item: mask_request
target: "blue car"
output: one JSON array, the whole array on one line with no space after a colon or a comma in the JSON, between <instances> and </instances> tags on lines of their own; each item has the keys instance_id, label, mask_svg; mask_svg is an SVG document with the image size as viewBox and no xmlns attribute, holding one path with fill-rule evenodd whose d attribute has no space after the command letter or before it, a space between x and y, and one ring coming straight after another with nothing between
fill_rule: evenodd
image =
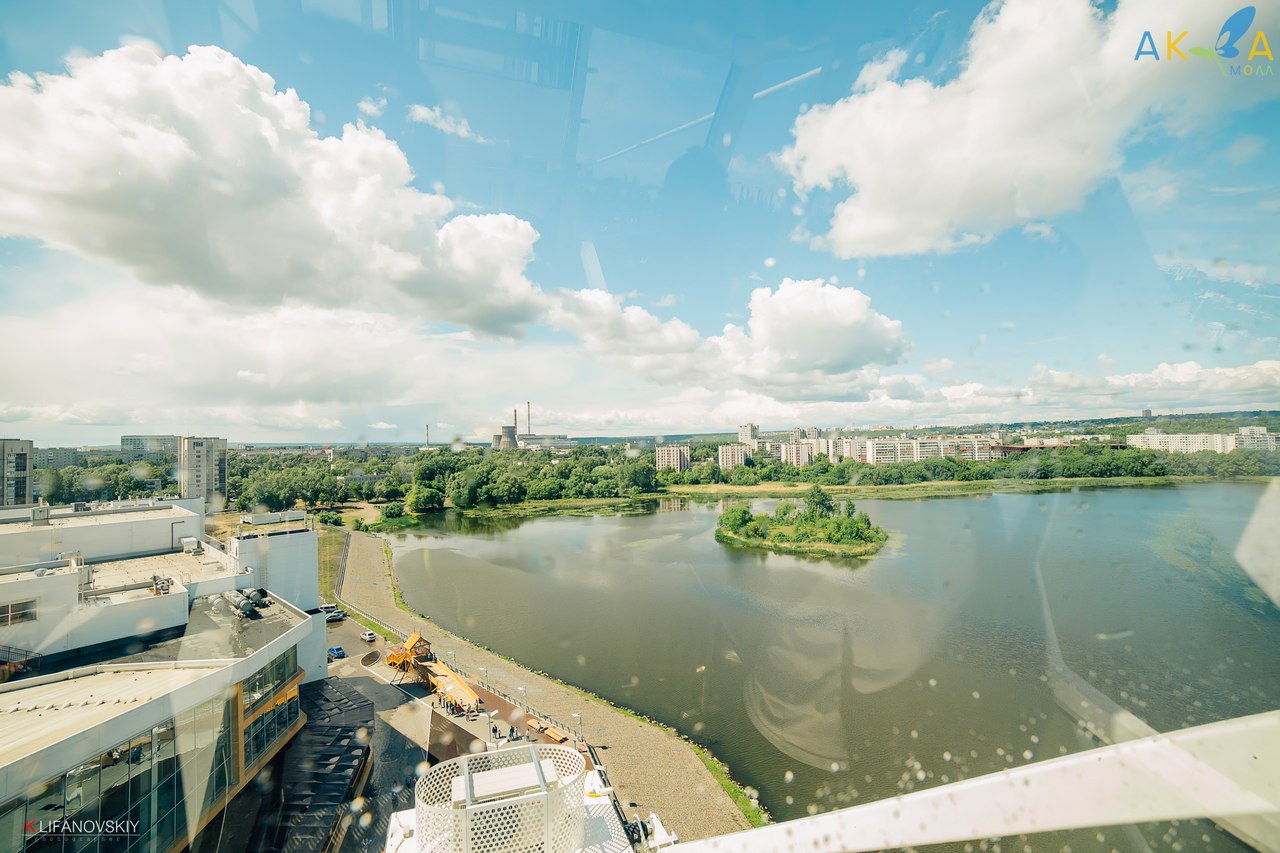
<instances>
[{"instance_id":1,"label":"blue car","mask_svg":"<svg viewBox=\"0 0 1280 853\"><path fill-rule=\"evenodd\" d=\"M341 647L332 647L328 649L328 656L330 660L341 659L345 658L347 656L345 650Z\"/></svg>"}]
</instances>

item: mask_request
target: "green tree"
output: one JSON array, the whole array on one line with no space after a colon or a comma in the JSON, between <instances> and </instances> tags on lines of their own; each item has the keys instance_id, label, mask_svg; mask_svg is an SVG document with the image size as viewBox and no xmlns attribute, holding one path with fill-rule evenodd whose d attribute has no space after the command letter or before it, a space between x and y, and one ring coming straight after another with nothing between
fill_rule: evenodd
<instances>
[{"instance_id":1,"label":"green tree","mask_svg":"<svg viewBox=\"0 0 1280 853\"><path fill-rule=\"evenodd\" d=\"M723 512L718 521L719 526L723 527L735 533L739 532L753 520L752 512L745 504L735 504Z\"/></svg>"},{"instance_id":2,"label":"green tree","mask_svg":"<svg viewBox=\"0 0 1280 853\"><path fill-rule=\"evenodd\" d=\"M813 520L831 517L835 512L835 504L829 495L819 486L815 484L805 495L805 510L803 514L807 520Z\"/></svg>"},{"instance_id":3,"label":"green tree","mask_svg":"<svg viewBox=\"0 0 1280 853\"><path fill-rule=\"evenodd\" d=\"M441 508L444 504L445 494L433 486L420 483L412 487L406 501L406 509L415 514L420 514Z\"/></svg>"}]
</instances>

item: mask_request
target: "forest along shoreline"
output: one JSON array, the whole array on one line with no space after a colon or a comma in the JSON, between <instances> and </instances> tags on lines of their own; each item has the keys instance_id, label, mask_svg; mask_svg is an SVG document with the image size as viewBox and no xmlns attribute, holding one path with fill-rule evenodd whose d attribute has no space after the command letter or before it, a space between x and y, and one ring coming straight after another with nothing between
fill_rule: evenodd
<instances>
[{"instance_id":1,"label":"forest along shoreline","mask_svg":"<svg viewBox=\"0 0 1280 853\"><path fill-rule=\"evenodd\" d=\"M564 721L580 712L591 744L605 747L602 756L626 812L645 816L652 810L683 840L690 841L735 832L769 822L768 813L729 776L727 768L707 750L663 724L613 704L596 695L529 668L442 628L423 614L410 612L400 597L386 540L368 533L352 532L344 577L335 597L356 612L351 615L388 639L387 626L406 633L417 629L432 643L436 654L455 655L459 666L474 673L484 667L487 682L511 695L525 687L531 707ZM369 623L360 613L383 624Z\"/></svg>"}]
</instances>

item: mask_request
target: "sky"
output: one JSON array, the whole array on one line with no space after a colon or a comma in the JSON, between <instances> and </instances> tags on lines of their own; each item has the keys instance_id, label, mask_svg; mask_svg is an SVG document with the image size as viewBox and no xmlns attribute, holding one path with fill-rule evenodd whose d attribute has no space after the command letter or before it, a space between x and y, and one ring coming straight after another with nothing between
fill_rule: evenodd
<instances>
[{"instance_id":1,"label":"sky","mask_svg":"<svg viewBox=\"0 0 1280 853\"><path fill-rule=\"evenodd\" d=\"M625 3L342 0L88 3L0 3L0 341L0 433L46 446L111 444L127 433L213 434L236 441L383 442L487 438L529 401L534 432L594 436L711 432L754 421L766 429L938 425L1280 407L1280 82L1263 47L1280 49L1280 0L1261 1L1247 30L1222 32L1241 0L1010 0L994 3ZM1138 54L1148 31L1159 58Z\"/></svg>"}]
</instances>

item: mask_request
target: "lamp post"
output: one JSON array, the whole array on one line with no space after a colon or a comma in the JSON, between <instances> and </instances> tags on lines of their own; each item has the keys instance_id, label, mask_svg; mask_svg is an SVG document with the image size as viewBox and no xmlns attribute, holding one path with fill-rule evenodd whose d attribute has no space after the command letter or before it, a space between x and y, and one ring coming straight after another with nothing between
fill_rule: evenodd
<instances>
[{"instance_id":1,"label":"lamp post","mask_svg":"<svg viewBox=\"0 0 1280 853\"><path fill-rule=\"evenodd\" d=\"M580 713L572 713L571 716L577 721L578 733L578 739L585 743L585 737L583 725L583 715Z\"/></svg>"},{"instance_id":2,"label":"lamp post","mask_svg":"<svg viewBox=\"0 0 1280 853\"><path fill-rule=\"evenodd\" d=\"M528 712L529 708L527 700L527 691L525 687L518 687L517 689L521 696L521 701L525 711Z\"/></svg>"},{"instance_id":3,"label":"lamp post","mask_svg":"<svg viewBox=\"0 0 1280 853\"><path fill-rule=\"evenodd\" d=\"M481 682L484 686L488 687L487 678L487 667L479 667L478 670L481 675Z\"/></svg>"}]
</instances>

